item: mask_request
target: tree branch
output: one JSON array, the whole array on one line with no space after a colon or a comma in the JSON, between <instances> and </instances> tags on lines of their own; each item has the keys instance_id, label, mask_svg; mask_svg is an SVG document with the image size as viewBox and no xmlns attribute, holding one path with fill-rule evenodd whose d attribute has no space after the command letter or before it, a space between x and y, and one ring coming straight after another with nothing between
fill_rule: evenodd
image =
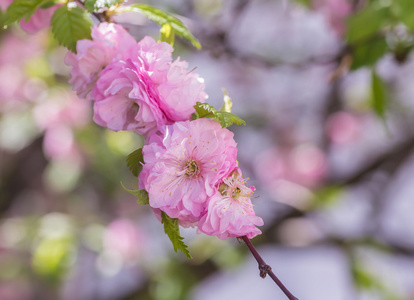
<instances>
[{"instance_id":1,"label":"tree branch","mask_svg":"<svg viewBox=\"0 0 414 300\"><path fill-rule=\"evenodd\" d=\"M258 263L261 278L265 278L268 274L290 300L300 300L294 296L283 284L273 272L271 267L265 263L265 262L252 244L247 236L240 237L245 243Z\"/></svg>"}]
</instances>

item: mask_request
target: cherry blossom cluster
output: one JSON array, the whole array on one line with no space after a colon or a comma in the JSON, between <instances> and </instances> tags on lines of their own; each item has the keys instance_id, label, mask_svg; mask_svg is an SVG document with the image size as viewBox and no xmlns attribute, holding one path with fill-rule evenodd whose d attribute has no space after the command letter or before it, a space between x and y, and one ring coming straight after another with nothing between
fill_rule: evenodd
<instances>
[{"instance_id":1,"label":"cherry blossom cluster","mask_svg":"<svg viewBox=\"0 0 414 300\"><path fill-rule=\"evenodd\" d=\"M70 80L79 96L94 102L94 122L115 131L123 130L136 132L145 136L146 143L142 150L143 158L143 167L139 177L139 188L148 192L149 204L159 217L162 211L172 218L176 218L183 227L198 226L199 231L209 235L216 235L222 239L245 236L252 238L262 232L256 227L263 225L262 219L255 214L250 200L255 187L247 187L237 162L237 145L233 138L233 133L213 120L201 118L191 121L197 101L203 103L207 97L203 81L198 74L188 70L188 63L179 58L173 61L172 56L173 49L168 43L158 42L147 36L138 42L120 25L109 23L102 23L92 29L92 40L80 40L77 44L77 53L69 53L64 61L72 67Z\"/></svg>"}]
</instances>

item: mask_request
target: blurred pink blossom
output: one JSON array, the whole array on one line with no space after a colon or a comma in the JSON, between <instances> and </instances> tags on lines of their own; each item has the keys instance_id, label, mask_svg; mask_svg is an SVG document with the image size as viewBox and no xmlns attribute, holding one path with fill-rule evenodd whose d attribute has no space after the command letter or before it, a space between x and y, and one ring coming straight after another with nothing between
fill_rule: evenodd
<instances>
[{"instance_id":1,"label":"blurred pink blossom","mask_svg":"<svg viewBox=\"0 0 414 300\"><path fill-rule=\"evenodd\" d=\"M44 39L43 35L31 36L22 38L12 34L5 34L2 38L2 46L0 50L0 111L5 111L19 108L35 100L43 88L42 81L31 79L25 74L24 69L25 65L31 58L35 57L41 53L41 46Z\"/></svg>"},{"instance_id":2,"label":"blurred pink blossom","mask_svg":"<svg viewBox=\"0 0 414 300\"><path fill-rule=\"evenodd\" d=\"M256 163L256 176L262 181L265 186L272 186L279 180L286 180L308 187L313 187L318 185L325 177L328 171L328 167L325 153L315 146L311 144L302 144L290 149L276 149L272 148L265 151L258 156ZM266 169L266 173L262 171Z\"/></svg>"},{"instance_id":3,"label":"blurred pink blossom","mask_svg":"<svg viewBox=\"0 0 414 300\"><path fill-rule=\"evenodd\" d=\"M8 6L14 1L12 0L0 0L0 7L2 11L3 11L7 10Z\"/></svg>"},{"instance_id":4,"label":"blurred pink blossom","mask_svg":"<svg viewBox=\"0 0 414 300\"><path fill-rule=\"evenodd\" d=\"M50 26L50 24L52 16L56 9L57 9L62 5L60 4L44 9L39 8L36 11L30 18L26 23L25 19L23 19L20 23L22 29L26 31L28 33L33 34L41 30Z\"/></svg>"},{"instance_id":5,"label":"blurred pink blossom","mask_svg":"<svg viewBox=\"0 0 414 300\"><path fill-rule=\"evenodd\" d=\"M335 32L339 35L341 35L344 33L346 24L346 19L351 12L351 5L350 1L344 0L314 0L313 5L315 9L319 11L324 15L328 22L332 27Z\"/></svg>"},{"instance_id":6,"label":"blurred pink blossom","mask_svg":"<svg viewBox=\"0 0 414 300\"><path fill-rule=\"evenodd\" d=\"M81 158L80 150L76 143L73 133L73 129L82 127L90 122L91 110L89 103L81 100L72 92L61 92L49 98L35 107L33 112L36 125L45 132L43 145L46 156L52 159L69 159L73 161L80 162Z\"/></svg>"},{"instance_id":7,"label":"blurred pink blossom","mask_svg":"<svg viewBox=\"0 0 414 300\"><path fill-rule=\"evenodd\" d=\"M27 283L22 281L23 280L17 280L13 281L7 281L9 282L4 281L0 283L0 299L9 300L25 300L30 299L32 292L29 287Z\"/></svg>"},{"instance_id":8,"label":"blurred pink blossom","mask_svg":"<svg viewBox=\"0 0 414 300\"><path fill-rule=\"evenodd\" d=\"M126 219L117 219L109 224L106 230L103 238L103 242L105 249L110 251L114 251L121 255L124 261L128 261L138 257L143 254L147 245L147 241L144 235L139 229L135 223L130 220Z\"/></svg>"},{"instance_id":9,"label":"blurred pink blossom","mask_svg":"<svg viewBox=\"0 0 414 300\"><path fill-rule=\"evenodd\" d=\"M331 115L328 119L326 125L326 131L328 136L334 143L339 144L346 144L354 141L357 137L360 130L360 125L356 117L346 112L338 112Z\"/></svg>"},{"instance_id":10,"label":"blurred pink blossom","mask_svg":"<svg viewBox=\"0 0 414 300\"><path fill-rule=\"evenodd\" d=\"M44 136L43 144L44 150L46 156L52 159L56 159L69 158L77 160L79 155L80 155L76 146L72 129L68 126L64 125L58 125L60 126L51 127L46 129Z\"/></svg>"}]
</instances>

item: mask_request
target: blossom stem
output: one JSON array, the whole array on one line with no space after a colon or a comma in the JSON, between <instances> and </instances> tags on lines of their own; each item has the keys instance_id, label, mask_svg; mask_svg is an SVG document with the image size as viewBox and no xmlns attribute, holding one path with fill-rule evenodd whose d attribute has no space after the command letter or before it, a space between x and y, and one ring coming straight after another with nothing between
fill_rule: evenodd
<instances>
[{"instance_id":1,"label":"blossom stem","mask_svg":"<svg viewBox=\"0 0 414 300\"><path fill-rule=\"evenodd\" d=\"M247 236L242 236L241 238L245 243L254 257L258 263L258 267L260 271L260 277L265 278L268 274L290 300L300 300L294 296L283 284L273 272L271 267L265 263L263 259L257 251Z\"/></svg>"}]
</instances>

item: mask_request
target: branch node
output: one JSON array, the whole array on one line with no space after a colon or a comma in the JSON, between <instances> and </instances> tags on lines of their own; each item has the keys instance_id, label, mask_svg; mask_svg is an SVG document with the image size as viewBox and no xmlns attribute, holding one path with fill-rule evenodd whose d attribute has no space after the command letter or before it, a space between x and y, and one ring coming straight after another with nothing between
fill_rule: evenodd
<instances>
[{"instance_id":1,"label":"branch node","mask_svg":"<svg viewBox=\"0 0 414 300\"><path fill-rule=\"evenodd\" d=\"M260 277L265 278L267 274L272 271L272 270L271 266L270 266L266 264L261 264L263 265L259 265L260 275Z\"/></svg>"}]
</instances>

